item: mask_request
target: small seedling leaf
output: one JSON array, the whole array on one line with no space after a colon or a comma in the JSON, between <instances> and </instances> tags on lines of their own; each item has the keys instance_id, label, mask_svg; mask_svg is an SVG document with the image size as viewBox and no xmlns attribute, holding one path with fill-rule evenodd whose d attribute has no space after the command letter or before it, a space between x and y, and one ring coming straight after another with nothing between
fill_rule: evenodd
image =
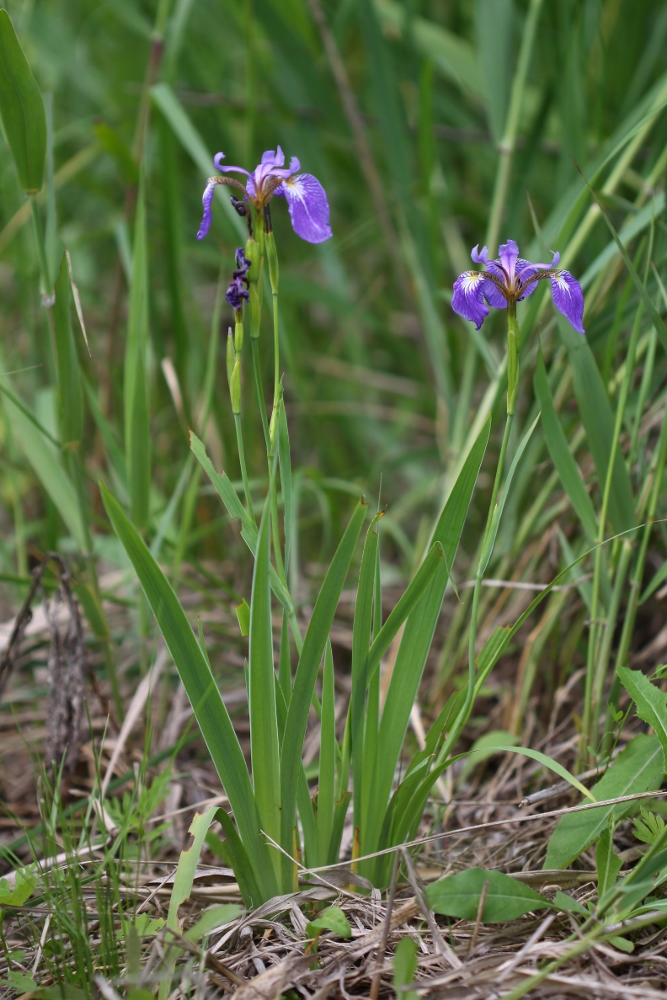
<instances>
[{"instance_id":1,"label":"small seedling leaf","mask_svg":"<svg viewBox=\"0 0 667 1000\"><path fill-rule=\"evenodd\" d=\"M399 943L394 954L394 970L393 985L397 996L403 1000L417 1000L417 993L413 991L407 991L403 988L413 982L417 967L417 945L413 938L404 936Z\"/></svg>"},{"instance_id":2,"label":"small seedling leaf","mask_svg":"<svg viewBox=\"0 0 667 1000\"><path fill-rule=\"evenodd\" d=\"M0 905L5 906L22 906L33 892L36 885L36 881L34 877L25 874L19 871L17 874L15 886L11 888L7 878L0 879Z\"/></svg>"},{"instance_id":3,"label":"small seedling leaf","mask_svg":"<svg viewBox=\"0 0 667 1000\"><path fill-rule=\"evenodd\" d=\"M325 910L314 920L307 925L306 932L308 937L311 938L318 936L323 930L330 930L340 937L345 938L351 938L351 928L348 919L339 907L333 906Z\"/></svg>"}]
</instances>

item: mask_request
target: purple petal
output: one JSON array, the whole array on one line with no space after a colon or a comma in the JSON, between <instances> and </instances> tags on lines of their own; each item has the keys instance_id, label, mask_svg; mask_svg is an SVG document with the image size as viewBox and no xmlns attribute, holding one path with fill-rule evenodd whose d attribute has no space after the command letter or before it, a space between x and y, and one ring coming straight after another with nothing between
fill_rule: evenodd
<instances>
[{"instance_id":1,"label":"purple petal","mask_svg":"<svg viewBox=\"0 0 667 1000\"><path fill-rule=\"evenodd\" d=\"M516 263L519 257L519 249L517 243L511 239L506 244L499 246L498 250L499 256L499 262L505 271L511 282L514 276Z\"/></svg>"},{"instance_id":2,"label":"purple petal","mask_svg":"<svg viewBox=\"0 0 667 1000\"><path fill-rule=\"evenodd\" d=\"M280 167L284 166L285 158L283 151L279 145L275 151L269 150L263 153L261 160L261 164Z\"/></svg>"},{"instance_id":3,"label":"purple petal","mask_svg":"<svg viewBox=\"0 0 667 1000\"><path fill-rule=\"evenodd\" d=\"M507 301L493 281L488 280L484 282L483 291L484 296L489 305L495 308L506 308ZM486 271L497 277L504 286L507 284L507 277L502 269L496 261L489 261L487 265Z\"/></svg>"},{"instance_id":4,"label":"purple petal","mask_svg":"<svg viewBox=\"0 0 667 1000\"><path fill-rule=\"evenodd\" d=\"M568 320L576 331L581 334L585 333L583 326L584 299L582 290L579 284L567 270L559 270L551 277L552 293L554 305Z\"/></svg>"},{"instance_id":5,"label":"purple petal","mask_svg":"<svg viewBox=\"0 0 667 1000\"><path fill-rule=\"evenodd\" d=\"M465 319L474 322L478 331L489 312L484 300L485 285L491 284L484 280L483 272L467 271L458 277L454 285L454 292L452 300L452 307L454 311Z\"/></svg>"},{"instance_id":6,"label":"purple petal","mask_svg":"<svg viewBox=\"0 0 667 1000\"><path fill-rule=\"evenodd\" d=\"M214 158L214 164L216 168L222 172L235 172L245 174L246 176L250 176L249 172L243 168L236 166L224 166L221 161L225 158L225 154L219 151Z\"/></svg>"},{"instance_id":7,"label":"purple petal","mask_svg":"<svg viewBox=\"0 0 667 1000\"><path fill-rule=\"evenodd\" d=\"M205 237L209 230L212 220L212 216L211 205L214 193L215 183L213 179L209 179L202 197L202 201L204 209L202 221L197 234L197 239L201 240Z\"/></svg>"},{"instance_id":8,"label":"purple petal","mask_svg":"<svg viewBox=\"0 0 667 1000\"><path fill-rule=\"evenodd\" d=\"M480 245L476 245L471 252L471 259L476 263L488 264L488 249L485 245L479 253L478 250Z\"/></svg>"},{"instance_id":9,"label":"purple petal","mask_svg":"<svg viewBox=\"0 0 667 1000\"><path fill-rule=\"evenodd\" d=\"M329 223L329 206L324 188L316 178L309 174L303 174L287 179L281 186L287 200L291 221L295 232L303 239L312 243L320 243L331 237L332 233Z\"/></svg>"}]
</instances>

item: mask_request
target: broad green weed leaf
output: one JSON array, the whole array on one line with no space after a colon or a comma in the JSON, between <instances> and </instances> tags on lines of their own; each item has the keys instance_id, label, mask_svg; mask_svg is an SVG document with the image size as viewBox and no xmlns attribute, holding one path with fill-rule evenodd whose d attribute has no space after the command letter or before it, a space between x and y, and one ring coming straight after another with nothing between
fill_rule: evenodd
<instances>
[{"instance_id":1,"label":"broad green weed leaf","mask_svg":"<svg viewBox=\"0 0 667 1000\"><path fill-rule=\"evenodd\" d=\"M659 788L662 781L664 766L664 755L658 737L641 734L633 739L612 763L602 778L591 790L595 800L606 800ZM562 816L550 838L544 869L564 869L605 832L610 817L617 821L632 808L632 803L625 802Z\"/></svg>"},{"instance_id":2,"label":"broad green weed leaf","mask_svg":"<svg viewBox=\"0 0 667 1000\"><path fill-rule=\"evenodd\" d=\"M309 938L315 937L324 930L329 930L335 933L338 937L347 938L351 938L351 928L348 919L340 908L336 906L332 906L325 910L315 919L307 924L306 933Z\"/></svg>"},{"instance_id":3,"label":"broad green weed leaf","mask_svg":"<svg viewBox=\"0 0 667 1000\"><path fill-rule=\"evenodd\" d=\"M473 868L440 880L428 886L426 892L429 903L435 912L447 916L474 921L477 917L481 896L486 887L486 894L481 919L483 923L503 922L515 919L526 913L552 906L547 900L528 886L498 871Z\"/></svg>"},{"instance_id":4,"label":"broad green weed leaf","mask_svg":"<svg viewBox=\"0 0 667 1000\"><path fill-rule=\"evenodd\" d=\"M667 695L649 681L647 677L641 672L622 667L617 671L621 681L635 703L638 716L653 728L662 745L664 756L667 763Z\"/></svg>"},{"instance_id":5,"label":"broad green weed leaf","mask_svg":"<svg viewBox=\"0 0 667 1000\"><path fill-rule=\"evenodd\" d=\"M43 186L47 142L46 119L42 96L23 51L7 11L3 9L0 13L0 111L5 133L15 164L20 186L28 194L36 194Z\"/></svg>"}]
</instances>

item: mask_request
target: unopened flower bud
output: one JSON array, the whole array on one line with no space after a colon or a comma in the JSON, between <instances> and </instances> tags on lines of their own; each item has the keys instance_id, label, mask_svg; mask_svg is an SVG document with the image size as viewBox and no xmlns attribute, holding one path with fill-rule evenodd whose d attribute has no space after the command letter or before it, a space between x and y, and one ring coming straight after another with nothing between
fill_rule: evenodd
<instances>
[{"instance_id":1,"label":"unopened flower bud","mask_svg":"<svg viewBox=\"0 0 667 1000\"><path fill-rule=\"evenodd\" d=\"M279 267L274 235L272 231L265 234L266 246L266 252L268 264L270 281L272 292L277 293L279 281Z\"/></svg>"},{"instance_id":2,"label":"unopened flower bud","mask_svg":"<svg viewBox=\"0 0 667 1000\"><path fill-rule=\"evenodd\" d=\"M235 361L234 336L233 338L231 327L228 330L226 349L226 363L228 383L231 388L231 379Z\"/></svg>"},{"instance_id":3,"label":"unopened flower bud","mask_svg":"<svg viewBox=\"0 0 667 1000\"><path fill-rule=\"evenodd\" d=\"M235 415L241 413L241 386L240 371L241 369L240 360L237 356L230 379L230 392L232 411Z\"/></svg>"}]
</instances>

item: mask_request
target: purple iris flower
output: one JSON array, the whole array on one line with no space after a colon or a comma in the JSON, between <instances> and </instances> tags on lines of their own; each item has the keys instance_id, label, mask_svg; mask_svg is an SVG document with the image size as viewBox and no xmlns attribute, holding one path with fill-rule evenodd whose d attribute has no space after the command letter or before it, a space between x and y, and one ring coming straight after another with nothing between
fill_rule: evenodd
<instances>
[{"instance_id":1,"label":"purple iris flower","mask_svg":"<svg viewBox=\"0 0 667 1000\"><path fill-rule=\"evenodd\" d=\"M332 236L329 220L329 207L325 191L319 181L311 174L299 174L300 164L298 158L292 157L288 168L284 167L285 156L279 145L276 151L269 150L264 153L260 163L252 173L238 166L222 166L223 153L218 153L214 158L215 167L223 173L235 172L247 175L245 186L240 181L227 177L216 176L209 179L202 198L204 208L203 219L196 238L203 239L209 230L212 218L211 205L216 184L227 184L241 189L248 200L252 201L258 211L262 210L274 195L285 197L294 231L303 239L312 243L321 243Z\"/></svg>"},{"instance_id":2,"label":"purple iris flower","mask_svg":"<svg viewBox=\"0 0 667 1000\"><path fill-rule=\"evenodd\" d=\"M478 245L473 250L471 254L473 262L485 265L485 271L466 271L458 277L454 285L452 307L456 313L476 324L476 330L480 328L489 311L487 305L496 308L504 308L528 297L535 289L539 280L550 278L554 305L568 320L577 332L584 335L583 320L584 301L582 288L569 271L557 268L560 257L559 253L554 253L551 264L531 263L519 257L519 248L515 241L511 240L499 247L497 260L489 260L487 246L478 252Z\"/></svg>"},{"instance_id":3,"label":"purple iris flower","mask_svg":"<svg viewBox=\"0 0 667 1000\"><path fill-rule=\"evenodd\" d=\"M245 256L244 252L244 248L237 248L235 257L236 263L236 269L233 273L233 279L229 286L225 296L228 303L236 310L241 309L244 301L249 301L249 281L247 273L251 263Z\"/></svg>"}]
</instances>

